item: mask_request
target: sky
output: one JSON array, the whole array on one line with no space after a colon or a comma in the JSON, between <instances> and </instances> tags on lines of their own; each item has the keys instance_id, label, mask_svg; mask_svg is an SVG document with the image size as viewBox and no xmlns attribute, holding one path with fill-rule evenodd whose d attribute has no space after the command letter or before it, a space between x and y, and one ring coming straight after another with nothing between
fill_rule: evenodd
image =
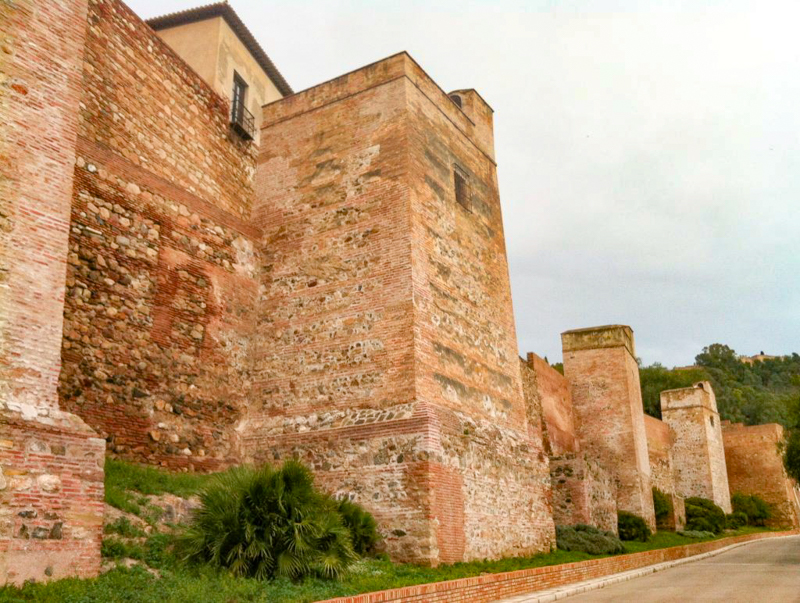
<instances>
[{"instance_id":1,"label":"sky","mask_svg":"<svg viewBox=\"0 0 800 603\"><path fill-rule=\"evenodd\" d=\"M800 3L775 1L637 0L425 0L379 1L229 0L294 90L301 90L406 49L444 90L475 88L495 110L495 145L518 340L521 354L532 350L554 362L561 360L560 332L570 329L606 324L629 324L635 331L637 353L645 364L688 365L706 344L725 343L741 354L800 352L800 36L796 35ZM143 19L195 6L211 0L127 0Z\"/></svg>"}]
</instances>

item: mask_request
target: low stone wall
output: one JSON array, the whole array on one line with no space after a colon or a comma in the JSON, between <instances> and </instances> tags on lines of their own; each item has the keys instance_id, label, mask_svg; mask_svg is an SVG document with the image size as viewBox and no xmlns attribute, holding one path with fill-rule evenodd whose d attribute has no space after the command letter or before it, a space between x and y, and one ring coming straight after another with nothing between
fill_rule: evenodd
<instances>
[{"instance_id":1,"label":"low stone wall","mask_svg":"<svg viewBox=\"0 0 800 603\"><path fill-rule=\"evenodd\" d=\"M773 537L797 534L797 531L758 533L706 542L567 564L550 566L497 574L490 574L450 581L426 584L332 599L323 603L434 602L455 602L486 603L513 596L597 578L643 567L711 552L733 544Z\"/></svg>"},{"instance_id":2,"label":"low stone wall","mask_svg":"<svg viewBox=\"0 0 800 603\"><path fill-rule=\"evenodd\" d=\"M28 580L43 581L71 576L92 577L100 570L104 491L103 474L105 443L76 416L50 409L35 417L24 417L0 410L0 585L7 583L21 584Z\"/></svg>"}]
</instances>

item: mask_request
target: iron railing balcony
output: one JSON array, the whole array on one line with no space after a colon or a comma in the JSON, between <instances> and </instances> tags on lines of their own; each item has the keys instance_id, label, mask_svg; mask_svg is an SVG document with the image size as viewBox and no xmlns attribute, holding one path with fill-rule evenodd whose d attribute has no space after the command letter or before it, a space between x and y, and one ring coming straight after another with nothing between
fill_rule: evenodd
<instances>
[{"instance_id":1,"label":"iron railing balcony","mask_svg":"<svg viewBox=\"0 0 800 603\"><path fill-rule=\"evenodd\" d=\"M253 115L244 105L244 103L235 101L232 106L231 121L231 126L235 132L245 140L253 140L255 135L255 120Z\"/></svg>"}]
</instances>

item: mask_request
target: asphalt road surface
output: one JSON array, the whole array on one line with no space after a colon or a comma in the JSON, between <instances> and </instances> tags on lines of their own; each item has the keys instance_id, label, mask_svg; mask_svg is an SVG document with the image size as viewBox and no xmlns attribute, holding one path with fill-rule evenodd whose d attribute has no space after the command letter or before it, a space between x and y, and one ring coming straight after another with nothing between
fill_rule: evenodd
<instances>
[{"instance_id":1,"label":"asphalt road surface","mask_svg":"<svg viewBox=\"0 0 800 603\"><path fill-rule=\"evenodd\" d=\"M758 541L700 561L687 563L676 567L586 593L562 599L570 603L634 602L638 603L709 602L750 602L767 603L800 602L800 536Z\"/></svg>"}]
</instances>

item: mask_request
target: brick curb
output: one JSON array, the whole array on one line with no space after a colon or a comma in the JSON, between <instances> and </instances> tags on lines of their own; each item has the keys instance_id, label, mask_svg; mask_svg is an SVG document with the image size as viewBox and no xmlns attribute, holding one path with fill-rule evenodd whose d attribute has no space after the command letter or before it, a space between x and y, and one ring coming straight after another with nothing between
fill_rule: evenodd
<instances>
[{"instance_id":1,"label":"brick curb","mask_svg":"<svg viewBox=\"0 0 800 603\"><path fill-rule=\"evenodd\" d=\"M733 549L757 542L758 540L747 541L735 543L713 551L628 571L610 575L606 577L581 582L570 585L564 587L529 593L497 601L496 603L550 603L571 596L600 589L610 585L620 583L685 564L716 556ZM796 537L797 533L788 535L776 536L772 539L778 539Z\"/></svg>"},{"instance_id":2,"label":"brick curb","mask_svg":"<svg viewBox=\"0 0 800 603\"><path fill-rule=\"evenodd\" d=\"M558 565L546 566L495 574L487 574L454 580L403 587L326 600L322 603L459 603L463 602L478 603L533 601L554 601L575 594L643 575L682 563L698 560L747 543L763 539L799 535L800 531L794 530L774 533L766 532L731 537L723 539Z\"/></svg>"}]
</instances>

